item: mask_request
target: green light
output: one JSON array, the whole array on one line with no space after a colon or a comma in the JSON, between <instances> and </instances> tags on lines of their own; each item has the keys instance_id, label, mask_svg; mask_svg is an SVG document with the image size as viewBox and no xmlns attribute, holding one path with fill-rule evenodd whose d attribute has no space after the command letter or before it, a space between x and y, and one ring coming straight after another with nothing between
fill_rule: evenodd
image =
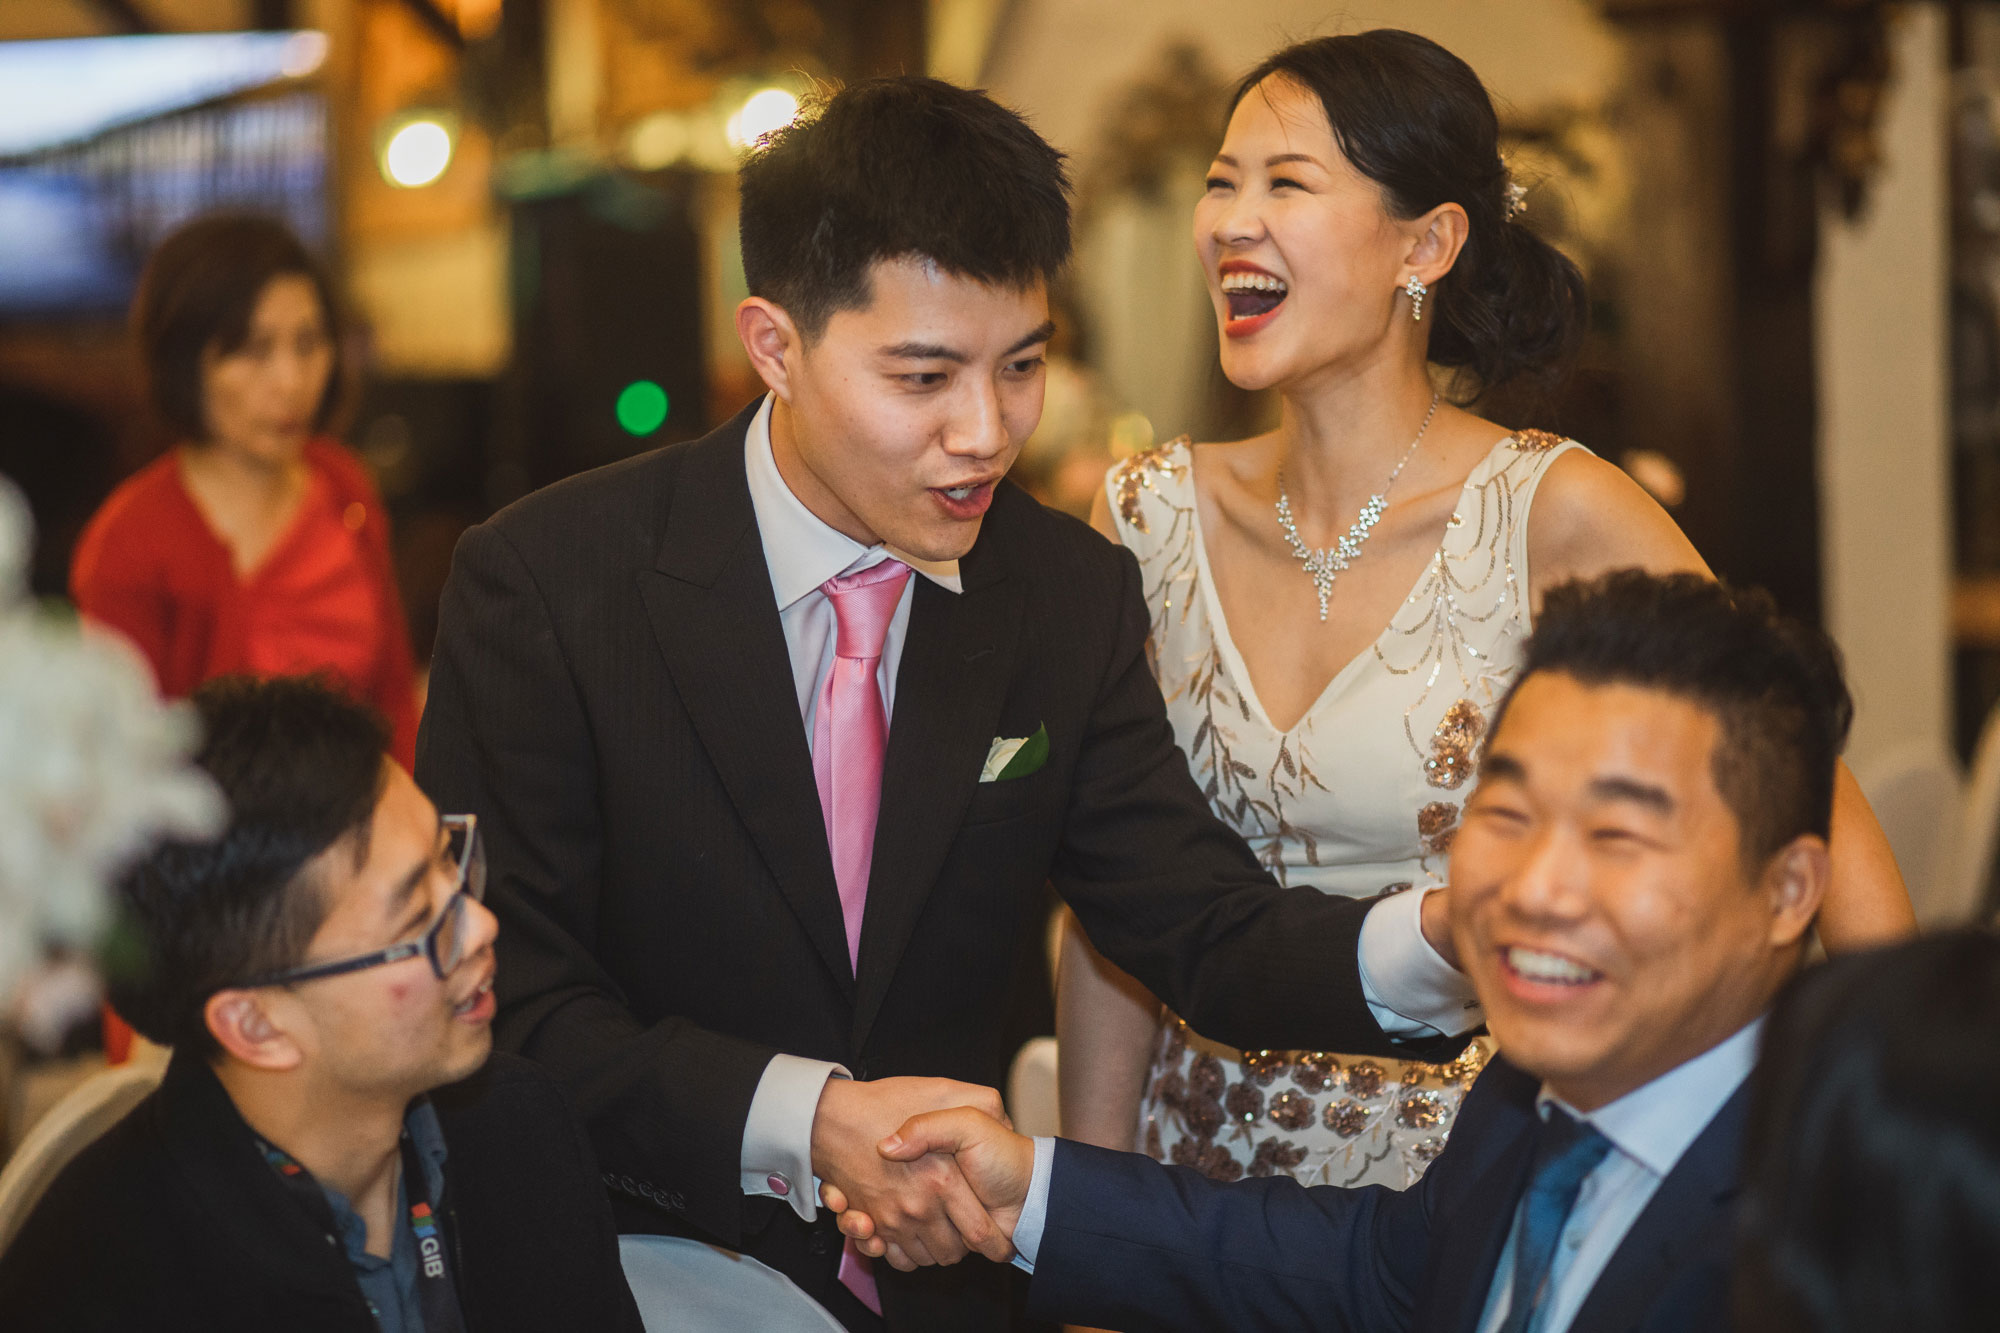
<instances>
[{"instance_id":1,"label":"green light","mask_svg":"<svg viewBox=\"0 0 2000 1333\"><path fill-rule=\"evenodd\" d=\"M658 430L668 418L670 407L668 395L660 385L648 380L639 380L625 387L617 398L616 415L622 428L634 436L647 436Z\"/></svg>"}]
</instances>

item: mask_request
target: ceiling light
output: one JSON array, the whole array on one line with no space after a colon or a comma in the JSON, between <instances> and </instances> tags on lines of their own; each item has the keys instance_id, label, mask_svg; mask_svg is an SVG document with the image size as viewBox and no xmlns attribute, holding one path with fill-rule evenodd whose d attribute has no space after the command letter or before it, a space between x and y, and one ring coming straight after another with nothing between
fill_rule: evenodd
<instances>
[{"instance_id":1,"label":"ceiling light","mask_svg":"<svg viewBox=\"0 0 2000 1333\"><path fill-rule=\"evenodd\" d=\"M382 150L381 167L384 176L392 184L406 189L429 185L440 177L449 165L454 147L451 131L438 118L424 116L404 121L391 133Z\"/></svg>"},{"instance_id":2,"label":"ceiling light","mask_svg":"<svg viewBox=\"0 0 2000 1333\"><path fill-rule=\"evenodd\" d=\"M756 92L748 98L740 110L729 118L726 131L730 142L740 150L755 146L763 137L788 125L797 117L800 108L799 99L792 93L782 88L770 87Z\"/></svg>"}]
</instances>

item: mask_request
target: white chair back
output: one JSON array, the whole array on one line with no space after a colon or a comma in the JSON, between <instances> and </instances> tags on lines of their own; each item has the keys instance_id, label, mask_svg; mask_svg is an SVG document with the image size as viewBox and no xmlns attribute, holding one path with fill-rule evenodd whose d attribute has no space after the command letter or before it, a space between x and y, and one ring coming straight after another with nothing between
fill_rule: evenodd
<instances>
[{"instance_id":1,"label":"white chair back","mask_svg":"<svg viewBox=\"0 0 2000 1333\"><path fill-rule=\"evenodd\" d=\"M2000 704L1996 704L1985 721L1967 778L1962 809L1954 899L1963 919L1990 916L2000 905L1989 898L2000 853Z\"/></svg>"},{"instance_id":2,"label":"white chair back","mask_svg":"<svg viewBox=\"0 0 2000 1333\"><path fill-rule=\"evenodd\" d=\"M648 1333L842 1333L842 1325L786 1277L758 1261L726 1249L687 1238L636 1234L619 1237L622 1264Z\"/></svg>"},{"instance_id":3,"label":"white chair back","mask_svg":"<svg viewBox=\"0 0 2000 1333\"><path fill-rule=\"evenodd\" d=\"M0 1173L0 1251L6 1250L51 1184L72 1159L130 1111L158 1085L165 1071L166 1054L154 1047L150 1053L91 1075L59 1100L36 1124Z\"/></svg>"},{"instance_id":4,"label":"white chair back","mask_svg":"<svg viewBox=\"0 0 2000 1333\"><path fill-rule=\"evenodd\" d=\"M1911 745L1886 754L1857 777L1884 830L1908 888L1920 924L1927 929L1956 924L1964 919L1970 906L1959 902L1956 883L1958 826L1962 784L1952 758L1925 745Z\"/></svg>"},{"instance_id":5,"label":"white chair back","mask_svg":"<svg viewBox=\"0 0 2000 1333\"><path fill-rule=\"evenodd\" d=\"M1057 1135L1060 1131L1060 1116L1057 1038L1045 1036L1031 1039L1019 1050L1010 1068L1005 1100L1008 1112L1017 1132L1030 1137Z\"/></svg>"}]
</instances>

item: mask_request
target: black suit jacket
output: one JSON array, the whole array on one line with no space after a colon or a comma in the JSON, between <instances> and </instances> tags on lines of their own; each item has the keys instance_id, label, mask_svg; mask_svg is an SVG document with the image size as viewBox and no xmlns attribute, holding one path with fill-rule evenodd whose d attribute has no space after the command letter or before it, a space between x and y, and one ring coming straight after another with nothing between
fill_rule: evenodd
<instances>
[{"instance_id":1,"label":"black suit jacket","mask_svg":"<svg viewBox=\"0 0 2000 1333\"><path fill-rule=\"evenodd\" d=\"M220 1082L201 1060L176 1056L160 1087L65 1169L0 1260L0 1325L12 1333L177 1333L196 1329L218 1333L371 1333L378 1328L341 1246L332 1242L332 1212L315 1217L278 1180ZM642 1333L639 1315L623 1276L612 1221L581 1127L546 1074L518 1058L498 1053L475 1078L432 1095L448 1150L437 1215L452 1257L468 1333L538 1333L571 1328Z\"/></svg>"},{"instance_id":2,"label":"black suit jacket","mask_svg":"<svg viewBox=\"0 0 2000 1333\"><path fill-rule=\"evenodd\" d=\"M1059 1141L1029 1305L1039 1315L1119 1330L1307 1329L1381 1333L1474 1333L1532 1163L1539 1081L1497 1057L1469 1092L1445 1150L1413 1189L1305 1187L1286 1176L1221 1184L1144 1157ZM1733 1236L1729 1222L1747 1110L1747 1084L1731 1097L1668 1174L1600 1275L1569 1333L1706 1333L1727 1327L1727 1283Z\"/></svg>"},{"instance_id":3,"label":"black suit jacket","mask_svg":"<svg viewBox=\"0 0 2000 1333\"><path fill-rule=\"evenodd\" d=\"M918 578L900 664L857 974L851 966L796 688L747 484L743 455L754 406L711 435L572 478L530 496L464 535L443 598L417 777L442 809L475 811L489 840L499 937L500 1041L552 1067L578 1099L630 1230L691 1231L767 1260L817 1296L832 1282L838 1244L828 1224L810 1234L783 1203L740 1193L739 1154L746 1114L767 1061L778 1052L845 1063L859 1078L935 1074L995 1086L1009 1056L1000 1039L1010 976L1039 933L1038 892L1052 878L1099 947L1210 1036L1247 1045L1386 1052L1353 965L1363 904L1275 887L1240 840L1210 814L1172 735L1145 653L1147 622L1135 560L1085 527L1002 483L954 594ZM1027 778L978 783L991 741L1047 728L1047 765ZM968 1282L966 1270L906 1277L881 1270L892 1325L907 1291Z\"/></svg>"}]
</instances>

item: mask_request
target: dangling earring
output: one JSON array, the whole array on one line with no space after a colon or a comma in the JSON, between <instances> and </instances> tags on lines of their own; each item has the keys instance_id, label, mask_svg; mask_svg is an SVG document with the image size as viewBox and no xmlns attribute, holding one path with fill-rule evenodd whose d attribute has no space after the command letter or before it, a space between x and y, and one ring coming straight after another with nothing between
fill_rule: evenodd
<instances>
[{"instance_id":1,"label":"dangling earring","mask_svg":"<svg viewBox=\"0 0 2000 1333\"><path fill-rule=\"evenodd\" d=\"M1417 275L1411 274L1404 286L1404 290L1411 300L1413 320L1421 323L1423 302L1428 290L1426 285Z\"/></svg>"}]
</instances>

